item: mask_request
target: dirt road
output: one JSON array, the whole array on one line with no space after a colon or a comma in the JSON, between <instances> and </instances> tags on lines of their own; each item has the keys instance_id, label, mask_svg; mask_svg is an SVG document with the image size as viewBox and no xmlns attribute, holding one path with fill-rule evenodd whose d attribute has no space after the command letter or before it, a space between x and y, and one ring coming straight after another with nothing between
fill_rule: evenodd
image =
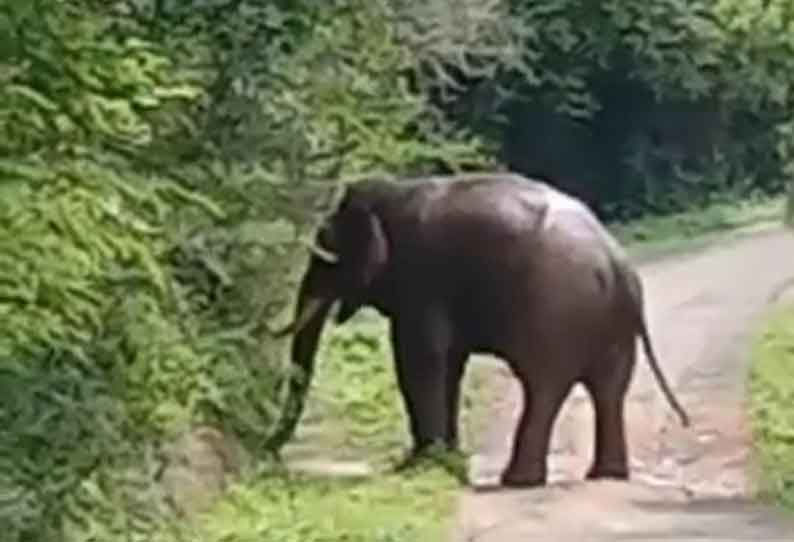
<instances>
[{"instance_id":1,"label":"dirt road","mask_svg":"<svg viewBox=\"0 0 794 542\"><path fill-rule=\"evenodd\" d=\"M551 484L541 489L523 490L471 491L463 496L454 538L455 542L488 542L612 540L794 540L794 524L773 511L751 502L752 460L749 447L749 430L743 407L750 335L774 292L794 275L794 236L781 230L770 230L720 244L703 252L640 266L646 289L649 326L663 368L693 420L692 428L681 428L654 382L644 358L639 358L626 411L633 480L629 483L581 481L590 460L592 444L592 409L582 390L575 388L556 424L550 460ZM472 463L472 479L479 486L493 484L506 462L520 402L517 386L507 372L500 369L498 385L505 387L501 403L494 406L492 422Z\"/></svg>"}]
</instances>

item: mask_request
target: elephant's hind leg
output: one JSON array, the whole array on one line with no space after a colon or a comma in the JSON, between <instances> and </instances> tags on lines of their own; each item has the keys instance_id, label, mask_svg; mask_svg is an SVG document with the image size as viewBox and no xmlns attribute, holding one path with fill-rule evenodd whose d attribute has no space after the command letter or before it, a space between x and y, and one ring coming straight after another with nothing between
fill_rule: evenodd
<instances>
[{"instance_id":1,"label":"elephant's hind leg","mask_svg":"<svg viewBox=\"0 0 794 542\"><path fill-rule=\"evenodd\" d=\"M524 394L524 408L515 434L511 460L502 476L501 483L507 487L530 487L544 485L547 480L547 458L551 434L556 417L563 402L571 389L573 381L564 381L554 382L547 379L536 379L539 383L533 386L521 378Z\"/></svg>"},{"instance_id":2,"label":"elephant's hind leg","mask_svg":"<svg viewBox=\"0 0 794 542\"><path fill-rule=\"evenodd\" d=\"M595 413L595 441L593 462L587 474L587 479L608 479L627 480L629 476L628 454L626 440L624 416L624 404L632 374L636 347L633 343L618 349L605 360L606 363L595 366L583 381L592 399Z\"/></svg>"}]
</instances>

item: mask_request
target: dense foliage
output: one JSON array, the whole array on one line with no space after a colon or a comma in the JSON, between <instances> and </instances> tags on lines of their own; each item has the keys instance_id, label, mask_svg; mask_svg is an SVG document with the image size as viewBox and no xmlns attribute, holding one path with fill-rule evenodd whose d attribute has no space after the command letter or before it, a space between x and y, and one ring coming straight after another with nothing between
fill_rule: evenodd
<instances>
[{"instance_id":1,"label":"dense foliage","mask_svg":"<svg viewBox=\"0 0 794 542\"><path fill-rule=\"evenodd\" d=\"M180 421L201 385L198 370L204 361L188 340L188 330L176 319L175 286L163 261L170 244L170 219L177 210L196 206L197 213L212 212L214 207L171 181L140 176L124 156L143 152L155 132L171 128L158 113L195 97L198 91L180 79L166 58L144 41L107 34L107 20L84 16L87 6L75 3L38 5L19 3L5 6L0 23L6 42L2 48L0 98L0 254L0 324L5 331L0 344L0 436L1 492L0 526L8 540L51 540L122 531L127 526L100 520L114 518L114 507L135 498L139 522L157 511L159 500L130 492L131 484L146 482L152 449L144 439Z\"/></svg>"},{"instance_id":2,"label":"dense foliage","mask_svg":"<svg viewBox=\"0 0 794 542\"><path fill-rule=\"evenodd\" d=\"M667 212L746 196L754 192L778 193L791 174L792 60L794 13L788 0L770 2L735 0L598 1L562 0L542 3L511 0L509 4L513 23L524 38L523 59L492 77L459 78L461 86L448 109L454 117L488 135L507 165L528 174L544 176L590 201L608 218L635 216L640 211Z\"/></svg>"},{"instance_id":3,"label":"dense foliage","mask_svg":"<svg viewBox=\"0 0 794 542\"><path fill-rule=\"evenodd\" d=\"M1 11L0 104L0 324L6 332L0 340L0 463L1 523L6 540L109 540L128 532L145 534L170 497L154 481L163 467L162 444L199 423L211 423L236 436L257 455L278 412L278 384L282 370L282 345L267 334L267 322L286 307L303 248L300 240L328 203L338 179L381 168L398 169L432 161L476 157L476 146L443 131L443 124L423 121L424 99L406 86L400 73L410 68L410 52L394 42L382 4L342 1L321 6L216 6L209 2L186 12L184 3L105 3L86 1L64 3L26 2L6 4Z\"/></svg>"},{"instance_id":4,"label":"dense foliage","mask_svg":"<svg viewBox=\"0 0 794 542\"><path fill-rule=\"evenodd\" d=\"M792 7L781 1L521 2L513 0L330 0L326 1L178 0L1 0L0 5L0 328L0 527L7 541L147 539L174 500L158 480L167 461L166 444L201 424L218 427L258 459L279 411L285 346L269 334L269 324L285 317L313 228L336 199L340 185L374 173L425 172L490 167L499 161L530 174L542 174L588 198L614 217L646 209L668 210L756 190L776 192L794 169Z\"/></svg>"}]
</instances>

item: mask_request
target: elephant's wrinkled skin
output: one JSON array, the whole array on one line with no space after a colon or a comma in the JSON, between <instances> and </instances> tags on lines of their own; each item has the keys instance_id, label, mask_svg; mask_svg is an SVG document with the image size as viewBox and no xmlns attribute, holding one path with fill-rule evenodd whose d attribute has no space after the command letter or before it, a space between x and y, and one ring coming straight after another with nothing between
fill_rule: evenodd
<instances>
[{"instance_id":1,"label":"elephant's wrinkled skin","mask_svg":"<svg viewBox=\"0 0 794 542\"><path fill-rule=\"evenodd\" d=\"M591 395L596 413L595 456L587 477L625 479L629 476L622 406L635 363L636 337L640 335L659 384L686 426L689 422L658 369L645 328L641 282L618 245L583 203L541 182L508 173L483 173L392 182L368 181L351 186L336 212L318 234L317 244L338 256L335 263L314 255L303 279L296 311L297 331L292 344L293 362L311 375L318 340L332 303L341 302L336 322L343 323L365 304L376 307L390 322L398 381L407 411L416 453L435 443L457 447L459 389L467 358L472 353L491 353L506 360L523 387L525 405L515 436L512 457L502 477L503 485L532 486L546 483L546 459L552 425L560 406L575 382L581 382ZM300 414L306 382L293 385L291 404ZM297 415L280 432L289 436L295 426Z\"/></svg>"}]
</instances>

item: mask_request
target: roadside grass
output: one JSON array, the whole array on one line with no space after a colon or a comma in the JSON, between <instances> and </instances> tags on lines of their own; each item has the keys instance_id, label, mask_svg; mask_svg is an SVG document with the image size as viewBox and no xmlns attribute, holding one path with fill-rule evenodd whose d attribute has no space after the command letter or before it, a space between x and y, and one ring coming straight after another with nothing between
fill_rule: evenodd
<instances>
[{"instance_id":1,"label":"roadside grass","mask_svg":"<svg viewBox=\"0 0 794 542\"><path fill-rule=\"evenodd\" d=\"M436 542L444 539L446 527L454 509L456 483L439 468L427 467L400 474L384 474L371 479L333 478L281 473L264 474L232 489L210 513L182 527L177 539L181 542L404 542Z\"/></svg>"},{"instance_id":2,"label":"roadside grass","mask_svg":"<svg viewBox=\"0 0 794 542\"><path fill-rule=\"evenodd\" d=\"M288 458L297 458L321 453L330 459L347 460L358 459L382 466L389 462L407 439L402 407L394 373L386 321L367 309L346 324L337 328L328 323L317 357L317 367L304 416L294 439L283 451Z\"/></svg>"},{"instance_id":3,"label":"roadside grass","mask_svg":"<svg viewBox=\"0 0 794 542\"><path fill-rule=\"evenodd\" d=\"M418 542L443 540L466 472L462 457L445 457L409 471L395 473L393 468L410 443L401 398L397 389L386 321L367 309L343 327L328 326L318 354L318 365L304 416L295 438L284 450L286 465L265 469L234 487L207 513L179 527L163 541L242 542L265 540L272 542L321 542L343 540L350 542ZM783 203L780 197L744 203L722 204L700 211L664 217L653 217L609 227L636 258L653 258L681 251L693 250L764 224L780 223ZM775 339L764 339L759 351L763 356L754 376L755 414L767 467L780 499L794 507L794 413L785 414L782 400L794 401L794 375L785 363L785 349L794 349L794 332L785 336L786 326L794 331L794 313L773 327ZM462 437L464 449L472 450L481 428L488 423L486 414L494 390L487 385L495 364L478 355L467 374L462 401ZM335 467L352 464L362 467L346 473ZM787 425L779 424L782 416L787 418ZM785 426L789 433L779 433Z\"/></svg>"},{"instance_id":4,"label":"roadside grass","mask_svg":"<svg viewBox=\"0 0 794 542\"><path fill-rule=\"evenodd\" d=\"M759 471L759 493L761 497L776 502L794 513L794 306L790 305L774 310L757 336L753 346L753 361L749 382L750 412Z\"/></svg>"},{"instance_id":5,"label":"roadside grass","mask_svg":"<svg viewBox=\"0 0 794 542\"><path fill-rule=\"evenodd\" d=\"M391 349L388 338L388 323L371 309L363 310L346 325L335 328L329 326L318 354L318 366L303 421L294 442L286 447L285 454L294 457L312 453L318 447L331 458L344 460L359 459L382 469L400 460L403 449L410 440L401 396L398 391ZM483 406L482 395L489 367L479 363L472 363L467 372L462 399L461 422L464 444L468 445L473 437L472 424L477 418L477 409Z\"/></svg>"},{"instance_id":6,"label":"roadside grass","mask_svg":"<svg viewBox=\"0 0 794 542\"><path fill-rule=\"evenodd\" d=\"M409 442L401 398L397 390L385 319L366 309L343 327L327 327L317 360L318 364L304 417L294 440L283 452L285 463L279 467L264 467L233 488L208 512L176 528L176 536L164 540L214 542L243 542L265 540L269 542L319 542L343 540L347 542L426 542L442 540L453 512L462 481L466 477L465 462L460 455L441 454L406 471L396 472L394 468L403 455ZM462 408L464 446L469 446L478 413L487 403L483 398L487 366L476 362L467 376ZM337 473L335 466L352 463L367 467L362 471ZM301 468L313 463L314 469Z\"/></svg>"},{"instance_id":7,"label":"roadside grass","mask_svg":"<svg viewBox=\"0 0 794 542\"><path fill-rule=\"evenodd\" d=\"M761 197L735 202L718 203L702 209L661 216L650 216L624 223L610 223L608 228L628 250L635 259L646 261L669 256L680 253L703 249L716 242L735 238L771 226L781 225L785 204L785 196L773 197Z\"/></svg>"}]
</instances>

